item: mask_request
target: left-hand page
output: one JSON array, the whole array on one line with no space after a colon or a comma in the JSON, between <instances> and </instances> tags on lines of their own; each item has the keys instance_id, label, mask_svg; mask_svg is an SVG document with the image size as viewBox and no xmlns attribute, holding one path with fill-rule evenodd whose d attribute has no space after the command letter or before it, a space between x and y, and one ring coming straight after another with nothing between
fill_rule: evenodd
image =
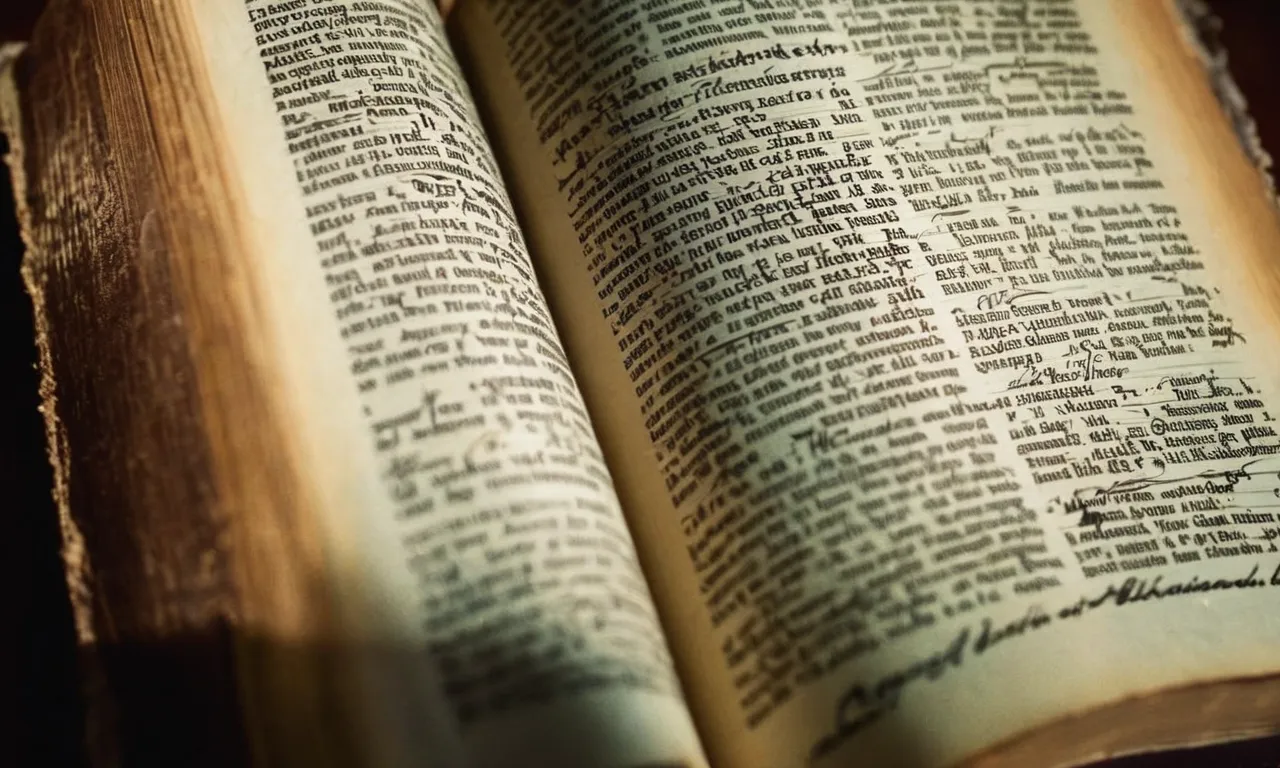
<instances>
[{"instance_id":1,"label":"left-hand page","mask_svg":"<svg viewBox=\"0 0 1280 768\"><path fill-rule=\"evenodd\" d=\"M490 149L436 13L424 0L249 2L190 4L233 174L242 181L241 209L254 239L253 263L284 342L279 352L297 423L325 424L336 409L362 418L357 432L316 434L315 478L324 483L350 473L379 478L367 505L331 511L328 541L347 558L338 569L367 600L370 580L376 585L380 622L404 642L418 647L443 690L466 766L699 764L701 752L606 468ZM420 732L429 713L402 710L383 714L384 744L407 745L394 762L416 765L422 749L393 731ZM385 710L397 707L398 696L379 695Z\"/></svg>"}]
</instances>

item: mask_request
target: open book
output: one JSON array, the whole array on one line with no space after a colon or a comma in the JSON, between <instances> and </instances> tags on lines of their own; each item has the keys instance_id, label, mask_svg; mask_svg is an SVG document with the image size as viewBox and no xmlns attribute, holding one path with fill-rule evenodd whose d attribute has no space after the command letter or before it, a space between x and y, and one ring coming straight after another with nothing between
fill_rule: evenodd
<instances>
[{"instance_id":1,"label":"open book","mask_svg":"<svg viewBox=\"0 0 1280 768\"><path fill-rule=\"evenodd\" d=\"M1280 224L1266 184L1237 137L1176 6L1165 0L465 0L442 15L423 0L55 0L29 47L8 62L1 96L40 332L49 441L90 710L89 742L105 764L717 766L1060 765L1119 753L1268 732L1280 728Z\"/></svg>"}]
</instances>

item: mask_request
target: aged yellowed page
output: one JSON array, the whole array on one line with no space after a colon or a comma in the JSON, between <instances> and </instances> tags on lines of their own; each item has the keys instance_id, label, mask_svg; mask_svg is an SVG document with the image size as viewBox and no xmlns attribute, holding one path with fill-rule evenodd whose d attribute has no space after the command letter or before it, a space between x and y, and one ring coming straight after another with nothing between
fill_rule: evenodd
<instances>
[{"instance_id":1,"label":"aged yellowed page","mask_svg":"<svg viewBox=\"0 0 1280 768\"><path fill-rule=\"evenodd\" d=\"M610 479L479 121L433 5L425 0L210 3L185 3L208 76L210 118L220 130L228 171L239 186L238 211L252 247L244 253L273 324L275 377L309 454L312 478L328 503L321 512L333 581L344 594L346 629L372 647L392 647L401 652L365 659L348 704L363 719L375 761L395 765L702 765L704 760Z\"/></svg>"},{"instance_id":2,"label":"aged yellowed page","mask_svg":"<svg viewBox=\"0 0 1280 768\"><path fill-rule=\"evenodd\" d=\"M1280 672L1280 564L1277 309L1279 229L1261 181L1240 150L1167 3L1069 0L726 2L575 3L474 0L455 8L451 29L490 125L560 329L586 394L712 763L721 766L951 765L1064 716L1177 686ZM1237 732L1277 727L1280 705L1265 686L1230 724ZM1076 759L1134 747L1120 728L1043 759ZM1205 738L1204 721L1183 713L1152 741Z\"/></svg>"}]
</instances>

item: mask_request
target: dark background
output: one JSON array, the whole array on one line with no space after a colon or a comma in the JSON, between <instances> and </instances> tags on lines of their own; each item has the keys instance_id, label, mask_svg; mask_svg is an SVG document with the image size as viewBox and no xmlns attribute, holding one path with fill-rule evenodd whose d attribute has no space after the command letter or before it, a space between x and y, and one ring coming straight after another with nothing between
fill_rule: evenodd
<instances>
[{"instance_id":1,"label":"dark background","mask_svg":"<svg viewBox=\"0 0 1280 768\"><path fill-rule=\"evenodd\" d=\"M58 530L50 493L52 480L44 449L43 425L39 415L31 307L17 271L23 249L14 220L12 195L7 173L0 171L0 617L0 765L31 766L80 766L83 757L79 745L80 712L75 671L76 648L58 553ZM1214 0L1211 4L1224 23L1220 38L1229 51L1232 73L1248 98L1266 147L1280 157L1280 95L1270 87L1280 75L1280 3L1276 0ZM1110 768L1280 768L1280 737L1216 748L1116 761ZM0 41L25 39L43 0L0 0Z\"/></svg>"}]
</instances>

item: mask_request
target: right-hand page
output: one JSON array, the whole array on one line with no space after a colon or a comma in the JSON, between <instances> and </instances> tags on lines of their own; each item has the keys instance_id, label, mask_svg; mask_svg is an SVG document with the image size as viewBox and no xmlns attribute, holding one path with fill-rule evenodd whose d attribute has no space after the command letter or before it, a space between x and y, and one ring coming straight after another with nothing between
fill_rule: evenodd
<instances>
[{"instance_id":1,"label":"right-hand page","mask_svg":"<svg viewBox=\"0 0 1280 768\"><path fill-rule=\"evenodd\" d=\"M713 762L721 766L947 765L1057 718L1160 689L1280 671L1280 459L1275 417L1280 414L1280 228L1259 176L1238 146L1168 2L1119 0L651 0L644 3L480 0L459 6L455 32L491 118L563 334L582 379Z\"/></svg>"}]
</instances>

